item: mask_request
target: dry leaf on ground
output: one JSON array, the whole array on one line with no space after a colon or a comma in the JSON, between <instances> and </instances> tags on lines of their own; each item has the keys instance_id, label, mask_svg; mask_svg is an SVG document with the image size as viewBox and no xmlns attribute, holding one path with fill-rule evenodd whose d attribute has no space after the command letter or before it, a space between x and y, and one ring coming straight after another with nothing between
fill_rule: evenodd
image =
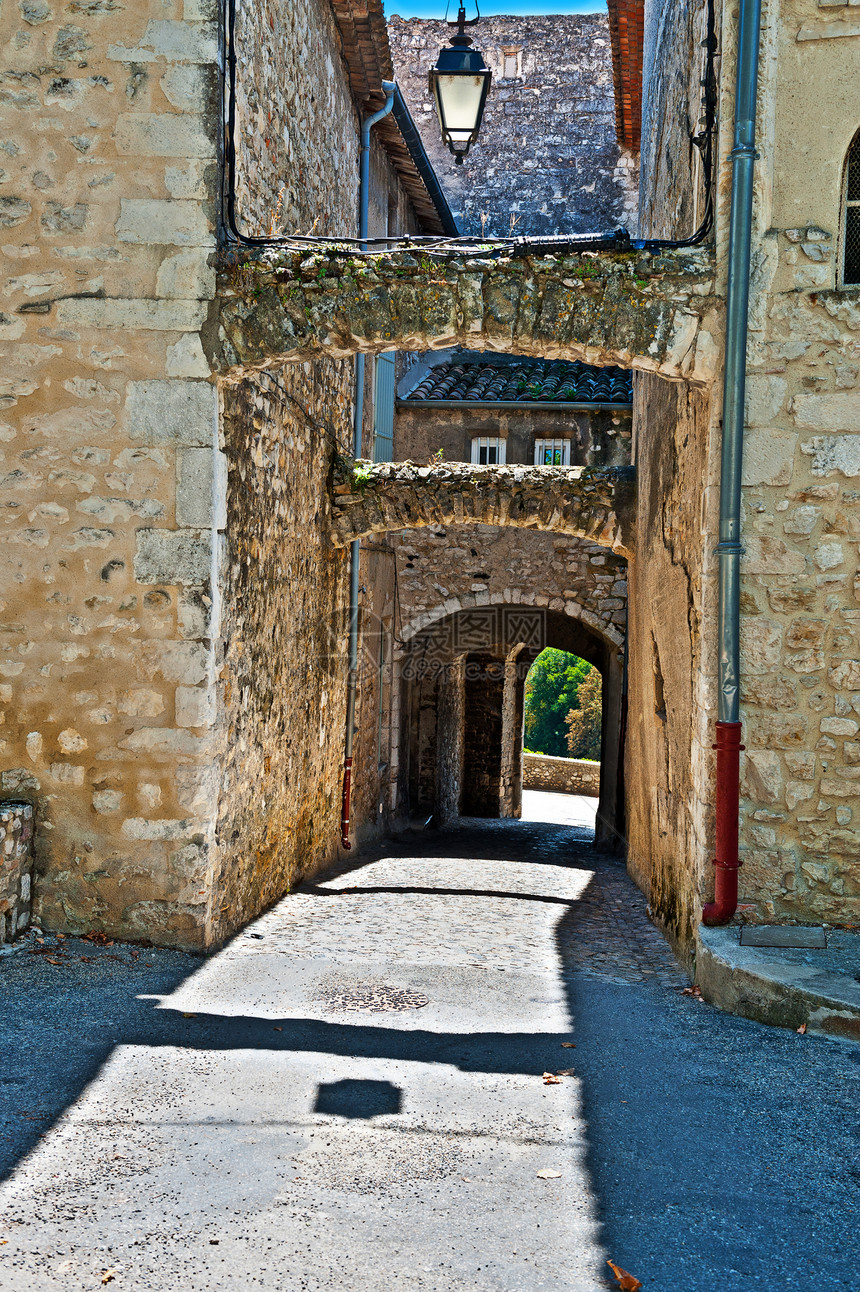
<instances>
[{"instance_id":1,"label":"dry leaf on ground","mask_svg":"<svg viewBox=\"0 0 860 1292\"><path fill-rule=\"evenodd\" d=\"M807 1024L803 1022L797 1030L798 1034L804 1035L807 1030Z\"/></svg>"},{"instance_id":2,"label":"dry leaf on ground","mask_svg":"<svg viewBox=\"0 0 860 1292\"><path fill-rule=\"evenodd\" d=\"M111 1268L104 1271L101 1277L102 1284L106 1284L114 1280L115 1276L119 1273L119 1268Z\"/></svg>"},{"instance_id":3,"label":"dry leaf on ground","mask_svg":"<svg viewBox=\"0 0 860 1292\"><path fill-rule=\"evenodd\" d=\"M575 1043L569 1042L562 1042L561 1044L562 1048L576 1048Z\"/></svg>"},{"instance_id":4,"label":"dry leaf on ground","mask_svg":"<svg viewBox=\"0 0 860 1292\"><path fill-rule=\"evenodd\" d=\"M685 995L689 995L697 998L701 998L701 991L698 985L682 988L681 994Z\"/></svg>"},{"instance_id":5,"label":"dry leaf on ground","mask_svg":"<svg viewBox=\"0 0 860 1292\"><path fill-rule=\"evenodd\" d=\"M562 1172L548 1168L544 1168L536 1172L537 1177L541 1179L556 1179L562 1177Z\"/></svg>"},{"instance_id":6,"label":"dry leaf on ground","mask_svg":"<svg viewBox=\"0 0 860 1292\"><path fill-rule=\"evenodd\" d=\"M640 1280L631 1274L619 1267L610 1260L606 1261L612 1270L621 1292L635 1292L643 1286Z\"/></svg>"},{"instance_id":7,"label":"dry leaf on ground","mask_svg":"<svg viewBox=\"0 0 860 1292\"><path fill-rule=\"evenodd\" d=\"M561 1078L550 1072L543 1072L543 1082L548 1085L553 1084L561 1084Z\"/></svg>"}]
</instances>

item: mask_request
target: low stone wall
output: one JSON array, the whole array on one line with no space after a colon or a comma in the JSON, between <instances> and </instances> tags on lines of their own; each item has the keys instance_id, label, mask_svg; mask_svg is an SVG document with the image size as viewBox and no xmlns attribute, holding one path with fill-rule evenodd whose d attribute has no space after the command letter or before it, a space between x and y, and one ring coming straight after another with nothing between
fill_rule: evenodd
<instances>
[{"instance_id":1,"label":"low stone wall","mask_svg":"<svg viewBox=\"0 0 860 1292\"><path fill-rule=\"evenodd\" d=\"M27 804L0 800L0 944L7 942L29 925L32 905L33 835L33 808Z\"/></svg>"},{"instance_id":2,"label":"low stone wall","mask_svg":"<svg viewBox=\"0 0 860 1292\"><path fill-rule=\"evenodd\" d=\"M523 788L598 797L600 780L600 763L576 759L553 757L531 753L523 753Z\"/></svg>"}]
</instances>

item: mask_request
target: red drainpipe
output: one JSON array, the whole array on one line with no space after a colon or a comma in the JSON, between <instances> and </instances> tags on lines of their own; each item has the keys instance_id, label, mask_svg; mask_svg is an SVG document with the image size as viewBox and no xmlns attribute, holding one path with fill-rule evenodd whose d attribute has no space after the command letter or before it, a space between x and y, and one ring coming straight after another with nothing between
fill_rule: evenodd
<instances>
[{"instance_id":1,"label":"red drainpipe","mask_svg":"<svg viewBox=\"0 0 860 1292\"><path fill-rule=\"evenodd\" d=\"M713 902L703 905L702 922L710 926L726 924L735 914L738 898L739 842L739 799L740 753L745 747L740 743L741 727L740 722L716 722L716 729L716 817L715 897Z\"/></svg>"},{"instance_id":2,"label":"red drainpipe","mask_svg":"<svg viewBox=\"0 0 860 1292\"><path fill-rule=\"evenodd\" d=\"M341 832L341 845L346 850L350 850L352 846L349 836L351 800L351 782L353 758L346 755L344 762L343 790L342 795Z\"/></svg>"}]
</instances>

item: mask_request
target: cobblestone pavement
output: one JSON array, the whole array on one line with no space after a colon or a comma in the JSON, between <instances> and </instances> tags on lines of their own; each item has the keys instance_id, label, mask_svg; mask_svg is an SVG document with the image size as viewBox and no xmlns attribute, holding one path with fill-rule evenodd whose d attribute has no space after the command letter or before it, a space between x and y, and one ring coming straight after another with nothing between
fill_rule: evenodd
<instances>
[{"instance_id":1,"label":"cobblestone pavement","mask_svg":"<svg viewBox=\"0 0 860 1292\"><path fill-rule=\"evenodd\" d=\"M781 1032L727 1016L683 993L685 981L619 861L594 853L585 830L538 822L463 822L460 828L403 837L299 889L209 960L63 939L0 960L5 999L0 1050L0 1154L9 1174L0 1191L0 1289L98 1289L272 1289L278 1292L595 1292L612 1287L607 1258L638 1275L647 1292L744 1292L776 1286L802 1292L842 1289L857 1231L857 1047Z\"/></svg>"}]
</instances>

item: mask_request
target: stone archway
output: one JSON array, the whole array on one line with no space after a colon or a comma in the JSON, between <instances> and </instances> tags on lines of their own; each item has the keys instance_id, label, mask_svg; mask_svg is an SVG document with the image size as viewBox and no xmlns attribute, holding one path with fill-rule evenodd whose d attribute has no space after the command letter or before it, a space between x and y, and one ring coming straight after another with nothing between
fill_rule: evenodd
<instances>
[{"instance_id":1,"label":"stone archway","mask_svg":"<svg viewBox=\"0 0 860 1292\"><path fill-rule=\"evenodd\" d=\"M626 556L632 552L634 541L634 475L630 468L599 469L578 467L478 466L463 464L420 466L410 463L384 463L369 467L344 463L334 475L331 535L335 547L372 534L435 525L487 524L548 531L588 540Z\"/></svg>"},{"instance_id":2,"label":"stone archway","mask_svg":"<svg viewBox=\"0 0 860 1292\"><path fill-rule=\"evenodd\" d=\"M623 829L623 797L620 784L620 748L623 670L617 631L545 607L498 603L439 614L402 640L399 655L401 686L401 747L398 753L402 794L412 816L434 817L442 824L479 806L479 815L518 816L520 807L523 698L525 679L532 662L547 645L582 657L601 671L604 695L600 801L598 811L597 843L616 847ZM479 765L477 780L465 765L470 758Z\"/></svg>"},{"instance_id":3,"label":"stone archway","mask_svg":"<svg viewBox=\"0 0 860 1292\"><path fill-rule=\"evenodd\" d=\"M362 258L320 247L297 250L244 251L221 269L218 325L207 330L205 341L212 369L227 380L238 380L249 371L308 359L390 351L426 351L454 346L579 360L591 364L624 366L702 385L712 383L719 355L721 306L714 293L713 254L707 247L652 254L642 251L525 256L470 255L455 251L400 251Z\"/></svg>"}]
</instances>

